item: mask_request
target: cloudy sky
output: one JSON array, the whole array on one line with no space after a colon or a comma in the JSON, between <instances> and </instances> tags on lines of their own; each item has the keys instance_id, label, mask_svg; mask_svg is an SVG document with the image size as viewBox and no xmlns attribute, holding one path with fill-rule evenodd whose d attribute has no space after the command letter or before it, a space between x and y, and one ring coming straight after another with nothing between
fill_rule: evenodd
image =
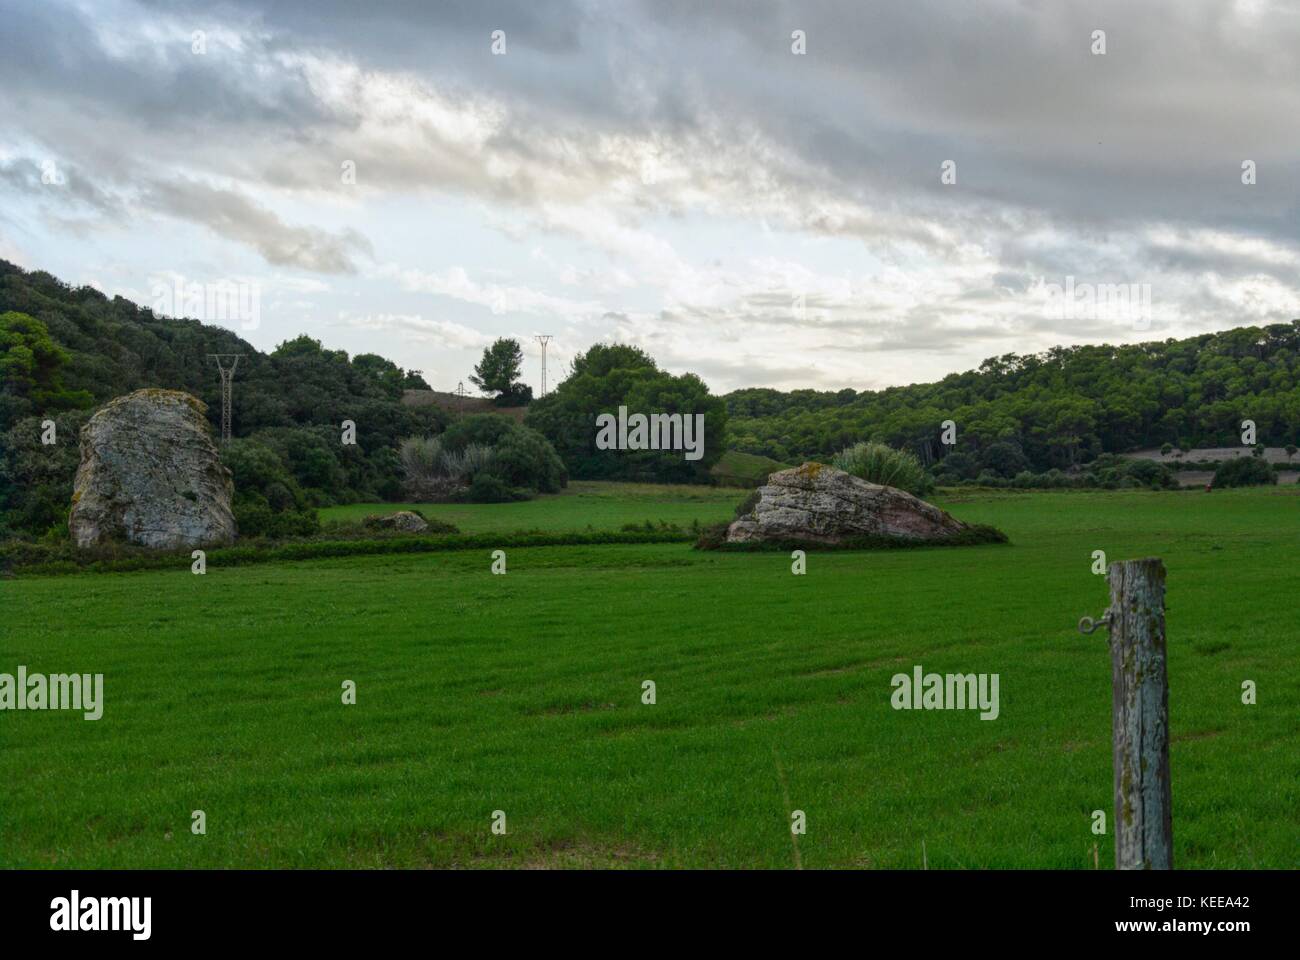
<instances>
[{"instance_id":1,"label":"cloudy sky","mask_svg":"<svg viewBox=\"0 0 1300 960\"><path fill-rule=\"evenodd\" d=\"M716 392L748 386L866 389L937 378L995 355L1083 342L1128 342L1300 319L1300 4L1263 0L782 2L778 0L294 0L166 2L159 0L0 0L0 257L151 306L177 283L239 283L259 293L259 322L225 322L263 350L303 331L337 349L380 352L446 390L468 375L484 344L513 335L528 346L525 376L537 388L536 334L551 334L551 384L573 355L600 339L637 343L673 372L698 372ZM1065 284L1144 284L1150 309L1052 299Z\"/></svg>"}]
</instances>

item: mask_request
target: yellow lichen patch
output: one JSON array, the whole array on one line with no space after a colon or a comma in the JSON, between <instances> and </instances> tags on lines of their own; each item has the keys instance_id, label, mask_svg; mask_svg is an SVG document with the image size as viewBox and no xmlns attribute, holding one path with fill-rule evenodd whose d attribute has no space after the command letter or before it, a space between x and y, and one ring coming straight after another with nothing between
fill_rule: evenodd
<instances>
[{"instance_id":1,"label":"yellow lichen patch","mask_svg":"<svg viewBox=\"0 0 1300 960\"><path fill-rule=\"evenodd\" d=\"M823 464L815 462L806 462L798 468L799 475L804 478L811 480L815 479L824 468Z\"/></svg>"},{"instance_id":2,"label":"yellow lichen patch","mask_svg":"<svg viewBox=\"0 0 1300 960\"><path fill-rule=\"evenodd\" d=\"M207 405L202 401L192 395L182 391L160 388L142 388L127 395L113 399L113 403L135 397L143 397L154 399L172 400L186 403L200 414L206 414Z\"/></svg>"}]
</instances>

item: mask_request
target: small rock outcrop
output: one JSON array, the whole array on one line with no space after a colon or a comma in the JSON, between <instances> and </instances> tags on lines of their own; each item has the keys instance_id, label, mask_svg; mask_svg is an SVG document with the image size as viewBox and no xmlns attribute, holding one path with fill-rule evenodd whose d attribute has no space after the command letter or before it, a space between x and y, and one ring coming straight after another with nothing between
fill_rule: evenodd
<instances>
[{"instance_id":1,"label":"small rock outcrop","mask_svg":"<svg viewBox=\"0 0 1300 960\"><path fill-rule=\"evenodd\" d=\"M428 523L418 514L411 511L398 511L391 514L382 515L374 514L369 515L362 521L367 528L412 533L419 533L428 530Z\"/></svg>"},{"instance_id":2,"label":"small rock outcrop","mask_svg":"<svg viewBox=\"0 0 1300 960\"><path fill-rule=\"evenodd\" d=\"M235 539L236 527L231 505L233 484L230 473L222 464L206 418L206 405L186 392L145 388L109 401L90 418L80 432L80 464L75 478L68 530L79 548L109 542L127 542L152 548L169 549L225 543Z\"/></svg>"},{"instance_id":3,"label":"small rock outcrop","mask_svg":"<svg viewBox=\"0 0 1300 960\"><path fill-rule=\"evenodd\" d=\"M836 468L807 462L801 466L771 474L766 483L758 489L759 498L753 510L730 524L726 539L729 543L761 541L802 541L832 544L863 537L888 537L937 542L969 529L944 511L904 491L891 487L870 483Z\"/></svg>"}]
</instances>

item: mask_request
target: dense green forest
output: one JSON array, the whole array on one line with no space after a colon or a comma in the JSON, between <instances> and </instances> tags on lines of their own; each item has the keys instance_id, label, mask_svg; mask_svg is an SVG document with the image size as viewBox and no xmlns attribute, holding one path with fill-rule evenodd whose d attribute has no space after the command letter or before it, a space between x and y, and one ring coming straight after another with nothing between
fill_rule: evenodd
<instances>
[{"instance_id":1,"label":"dense green forest","mask_svg":"<svg viewBox=\"0 0 1300 960\"><path fill-rule=\"evenodd\" d=\"M532 403L525 423L552 443L564 466L557 468L533 431L511 435L509 469L492 496L509 498L562 483L562 471L576 477L708 482L708 469L728 448L788 463L828 458L855 443L872 440L913 451L941 482L1015 480L1030 486L1046 470L1087 480L1073 468L1093 463L1098 481L1133 470L1104 455L1147 447L1237 446L1243 419L1254 420L1260 445L1300 444L1300 321L1138 345L1061 347L1036 355L1007 354L937 382L876 391L740 390L716 399L693 373L674 377L634 346L597 344L576 359L565 380L549 395ZM420 376L372 353L349 356L302 335L263 354L226 328L157 316L149 309L0 261L0 536L55 534L66 517L78 455L75 437L96 405L140 387L180 388L204 400L215 431L220 425L220 382L209 353L240 353L232 417L235 438L222 452L235 477L241 532L279 534L311 532L315 506L403 497L402 439L442 434L450 417L438 407L402 405L403 388L428 388ZM603 451L594 446L595 416L622 404L637 409L704 413L707 425L704 459L685 462L678 453ZM39 443L43 419L54 419L61 442L51 447ZM454 445L432 451L438 464L467 459ZM356 423L356 446L339 442L343 420ZM955 422L956 446L941 443L942 423ZM1168 484L1171 478L1143 476L1134 482ZM500 424L483 427L499 441Z\"/></svg>"},{"instance_id":2,"label":"dense green forest","mask_svg":"<svg viewBox=\"0 0 1300 960\"><path fill-rule=\"evenodd\" d=\"M311 526L311 507L343 502L401 498L402 471L396 448L403 437L441 432L447 418L438 407L415 408L401 404L403 388L428 388L420 376L374 354L346 355L303 335L264 354L227 329L192 320L164 318L121 297L110 299L90 287L73 288L44 272L28 272L0 260L0 532L42 533L65 518L78 459L77 434L93 408L111 398L145 386L184 390L205 401L215 431L220 428L220 380L209 353L241 353L233 392L233 442L222 455L235 474L237 494L246 498L242 530L269 523L263 513L281 514L277 533ZM61 442L51 447L40 445L41 419L54 419ZM355 446L340 443L343 420L357 424Z\"/></svg>"},{"instance_id":3,"label":"dense green forest","mask_svg":"<svg viewBox=\"0 0 1300 960\"><path fill-rule=\"evenodd\" d=\"M1058 347L1037 355L1009 354L987 360L976 370L951 375L938 382L891 388L876 392L746 389L726 395L730 447L790 463L829 456L855 442L870 439L913 450L925 463L955 457L948 474L972 477L986 469L1006 478L1025 470L1067 469L1093 460L1104 452L1118 453L1170 443L1181 448L1241 445L1241 421L1254 420L1259 444L1282 446L1300 441L1300 320L1261 328L1247 327L1185 339L1120 346ZM955 422L957 444L952 449L940 443L943 420Z\"/></svg>"}]
</instances>

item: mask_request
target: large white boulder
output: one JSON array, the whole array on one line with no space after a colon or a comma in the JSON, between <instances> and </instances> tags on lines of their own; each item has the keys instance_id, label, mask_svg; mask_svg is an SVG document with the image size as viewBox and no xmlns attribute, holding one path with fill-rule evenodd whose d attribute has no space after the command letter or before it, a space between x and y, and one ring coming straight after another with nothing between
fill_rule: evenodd
<instances>
[{"instance_id":1,"label":"large white boulder","mask_svg":"<svg viewBox=\"0 0 1300 960\"><path fill-rule=\"evenodd\" d=\"M68 530L80 548L107 542L126 542L153 548L181 548L225 543L235 539L236 527L231 507L232 475L222 464L206 418L206 405L186 392L144 388L112 400L95 412L80 433L81 460L75 479Z\"/></svg>"},{"instance_id":2,"label":"large white boulder","mask_svg":"<svg viewBox=\"0 0 1300 960\"><path fill-rule=\"evenodd\" d=\"M730 524L726 542L774 541L805 541L833 544L856 538L878 536L927 541L940 541L967 529L967 525L951 517L948 513L904 491L891 487L870 483L838 469L816 463L806 463L799 467L773 473L758 491L759 498L753 511Z\"/></svg>"}]
</instances>

